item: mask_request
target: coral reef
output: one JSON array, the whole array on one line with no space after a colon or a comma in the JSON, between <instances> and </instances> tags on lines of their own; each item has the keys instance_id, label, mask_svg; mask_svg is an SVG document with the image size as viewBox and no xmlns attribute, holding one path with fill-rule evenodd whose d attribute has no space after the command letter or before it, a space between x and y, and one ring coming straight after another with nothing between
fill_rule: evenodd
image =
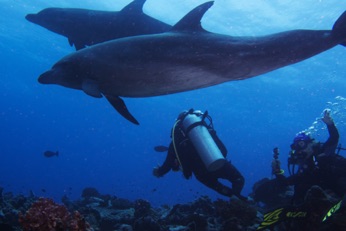
<instances>
[{"instance_id":1,"label":"coral reef","mask_svg":"<svg viewBox=\"0 0 346 231\"><path fill-rule=\"evenodd\" d=\"M65 195L62 199L63 205L59 205L49 198L37 198L32 194L28 196L19 195L15 196L11 193L0 193L0 225L1 231L77 231L85 231L89 230L100 231L188 231L194 230L203 231L218 231L239 230L255 231L263 220L264 211L270 211L269 207L251 202L244 202L237 199L212 201L209 197L203 196L189 203L170 206L152 207L149 201L138 199L133 202L128 200L98 193L96 189L87 188L80 199L72 201ZM337 203L340 199L316 186L311 188L306 196L306 200L302 208L313 213L309 213L304 219L289 219L278 222L264 230L278 230L282 231L289 230L346 230L346 223L344 219L346 212L345 206L341 203L339 208L325 221L321 223L321 218L326 215L328 210Z\"/></svg>"},{"instance_id":2,"label":"coral reef","mask_svg":"<svg viewBox=\"0 0 346 231\"><path fill-rule=\"evenodd\" d=\"M89 230L90 226L89 225L80 214L78 211L73 212L73 214L70 213L65 206L56 204L53 200L46 198L40 198L34 202L30 208L24 215L20 212L18 215L20 224L24 231L84 231Z\"/></svg>"},{"instance_id":3,"label":"coral reef","mask_svg":"<svg viewBox=\"0 0 346 231\"><path fill-rule=\"evenodd\" d=\"M1 187L0 194L0 223L1 231L6 230L13 230L9 228L8 227L8 226L19 227L18 216L19 212L24 212L29 209L29 208L36 198L35 198L31 195L28 197L22 196L24 195L19 195L15 196L10 192L3 193L3 189Z\"/></svg>"}]
</instances>

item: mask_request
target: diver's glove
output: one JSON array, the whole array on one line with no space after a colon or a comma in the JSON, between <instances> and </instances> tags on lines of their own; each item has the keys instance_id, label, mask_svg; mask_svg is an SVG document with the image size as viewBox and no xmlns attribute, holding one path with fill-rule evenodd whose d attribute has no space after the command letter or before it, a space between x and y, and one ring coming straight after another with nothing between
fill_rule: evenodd
<instances>
[{"instance_id":1,"label":"diver's glove","mask_svg":"<svg viewBox=\"0 0 346 231\"><path fill-rule=\"evenodd\" d=\"M322 120L326 125L333 125L334 123L334 122L330 115L331 110L330 109L326 109L323 111L323 115Z\"/></svg>"},{"instance_id":2,"label":"diver's glove","mask_svg":"<svg viewBox=\"0 0 346 231\"><path fill-rule=\"evenodd\" d=\"M158 178L162 176L159 172L160 166L159 165L153 168L153 175Z\"/></svg>"}]
</instances>

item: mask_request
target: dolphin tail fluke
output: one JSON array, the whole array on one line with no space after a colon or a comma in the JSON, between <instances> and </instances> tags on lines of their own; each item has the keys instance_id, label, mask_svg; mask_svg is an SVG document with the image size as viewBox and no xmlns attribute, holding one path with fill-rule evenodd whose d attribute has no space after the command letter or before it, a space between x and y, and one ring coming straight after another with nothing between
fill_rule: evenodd
<instances>
[{"instance_id":1,"label":"dolphin tail fluke","mask_svg":"<svg viewBox=\"0 0 346 231\"><path fill-rule=\"evenodd\" d=\"M139 125L139 122L131 115L126 106L124 102L120 97L116 96L105 95L106 98L111 105L115 108L117 112L123 116L125 118L131 122L137 125Z\"/></svg>"},{"instance_id":2,"label":"dolphin tail fluke","mask_svg":"<svg viewBox=\"0 0 346 231\"><path fill-rule=\"evenodd\" d=\"M345 46L346 46L346 10L338 19L335 23L333 27L332 34L337 38L342 40L343 41L339 44Z\"/></svg>"}]
</instances>

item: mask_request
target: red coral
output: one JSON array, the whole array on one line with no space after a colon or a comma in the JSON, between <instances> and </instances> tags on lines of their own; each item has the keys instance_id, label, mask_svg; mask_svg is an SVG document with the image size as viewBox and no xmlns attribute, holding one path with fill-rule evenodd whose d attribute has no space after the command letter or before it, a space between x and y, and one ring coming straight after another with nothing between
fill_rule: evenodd
<instances>
[{"instance_id":1,"label":"red coral","mask_svg":"<svg viewBox=\"0 0 346 231\"><path fill-rule=\"evenodd\" d=\"M74 211L73 216L72 215L70 220L69 227L69 231L81 231L90 230L90 225L85 221L83 217L78 211Z\"/></svg>"},{"instance_id":2,"label":"red coral","mask_svg":"<svg viewBox=\"0 0 346 231\"><path fill-rule=\"evenodd\" d=\"M52 200L47 198L40 198L35 202L34 202L29 210L23 215L19 212L19 221L24 231L85 231L90 229L89 225L80 214L78 211L75 211L73 215L70 214L65 206L57 204Z\"/></svg>"}]
</instances>

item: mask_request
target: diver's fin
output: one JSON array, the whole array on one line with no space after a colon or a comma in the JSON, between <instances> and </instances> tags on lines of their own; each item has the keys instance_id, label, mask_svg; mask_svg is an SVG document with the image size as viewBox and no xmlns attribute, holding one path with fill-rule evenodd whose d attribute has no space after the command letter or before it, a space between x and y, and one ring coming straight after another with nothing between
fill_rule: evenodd
<instances>
[{"instance_id":1,"label":"diver's fin","mask_svg":"<svg viewBox=\"0 0 346 231\"><path fill-rule=\"evenodd\" d=\"M339 44L345 46L346 46L346 10L337 20L334 24L332 31L332 35L339 39L340 39L343 41Z\"/></svg>"},{"instance_id":2,"label":"diver's fin","mask_svg":"<svg viewBox=\"0 0 346 231\"><path fill-rule=\"evenodd\" d=\"M138 14L143 13L143 6L146 1L147 0L135 0L133 1L123 8L120 12L123 13L127 14L131 13L134 14L132 13L136 13Z\"/></svg>"},{"instance_id":3,"label":"diver's fin","mask_svg":"<svg viewBox=\"0 0 346 231\"><path fill-rule=\"evenodd\" d=\"M308 212L303 209L291 206L288 206L283 208L279 208L264 215L264 219L261 224L257 227L257 231L258 230L266 229L276 224L288 219L304 219L308 216Z\"/></svg>"},{"instance_id":4,"label":"diver's fin","mask_svg":"<svg viewBox=\"0 0 346 231\"><path fill-rule=\"evenodd\" d=\"M340 208L342 204L344 199L341 200L330 208L326 215L323 217L322 222L326 221L327 219L340 209Z\"/></svg>"},{"instance_id":5,"label":"diver's fin","mask_svg":"<svg viewBox=\"0 0 346 231\"><path fill-rule=\"evenodd\" d=\"M282 220L282 216L284 208L280 208L265 214L263 220L259 226L258 225L257 230L260 230L268 228L274 225L280 221Z\"/></svg>"},{"instance_id":6,"label":"diver's fin","mask_svg":"<svg viewBox=\"0 0 346 231\"><path fill-rule=\"evenodd\" d=\"M82 90L87 94L93 97L98 98L102 98L102 95L100 91L96 82L96 81L89 79L87 79L83 81L82 86Z\"/></svg>"},{"instance_id":7,"label":"diver's fin","mask_svg":"<svg viewBox=\"0 0 346 231\"><path fill-rule=\"evenodd\" d=\"M210 1L200 5L192 10L179 21L175 24L171 30L172 31L205 31L201 26L201 20L206 11L212 6L214 2Z\"/></svg>"},{"instance_id":8,"label":"diver's fin","mask_svg":"<svg viewBox=\"0 0 346 231\"><path fill-rule=\"evenodd\" d=\"M159 146L155 146L154 149L156 152L164 152L168 151L169 148L165 146L161 145L157 145Z\"/></svg>"},{"instance_id":9,"label":"diver's fin","mask_svg":"<svg viewBox=\"0 0 346 231\"><path fill-rule=\"evenodd\" d=\"M106 98L111 105L115 108L117 112L123 116L125 118L131 122L137 125L139 125L139 122L131 115L126 106L124 102L120 97L116 96L105 95Z\"/></svg>"}]
</instances>

